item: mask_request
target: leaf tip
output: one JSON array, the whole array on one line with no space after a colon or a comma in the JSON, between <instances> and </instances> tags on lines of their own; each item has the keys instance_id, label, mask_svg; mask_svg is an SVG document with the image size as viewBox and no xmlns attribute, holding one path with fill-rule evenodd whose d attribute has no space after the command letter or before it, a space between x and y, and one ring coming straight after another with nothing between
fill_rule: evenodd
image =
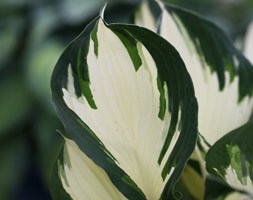
<instances>
[{"instance_id":1,"label":"leaf tip","mask_svg":"<svg viewBox=\"0 0 253 200\"><path fill-rule=\"evenodd\" d=\"M107 2L106 1L104 5L100 10L99 15L103 20L104 18L104 12L107 5Z\"/></svg>"}]
</instances>

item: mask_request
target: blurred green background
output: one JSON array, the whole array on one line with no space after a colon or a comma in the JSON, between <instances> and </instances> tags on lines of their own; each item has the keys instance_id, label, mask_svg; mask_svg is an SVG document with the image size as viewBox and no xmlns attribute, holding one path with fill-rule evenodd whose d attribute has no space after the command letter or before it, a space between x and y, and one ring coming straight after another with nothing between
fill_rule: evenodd
<instances>
[{"instance_id":1,"label":"blurred green background","mask_svg":"<svg viewBox=\"0 0 253 200\"><path fill-rule=\"evenodd\" d=\"M5 0L0 0L0 200L47 200L51 199L47 187L50 177L50 171L62 141L56 130L64 130L55 114L50 97L50 77L54 66L61 53L69 42L75 38L83 29L88 22L98 14L99 10L104 5L104 0ZM166 0L168 1L196 11L215 22L225 30L233 40L237 38L243 38L247 25L253 17L253 0L247 0ZM109 22L121 22L130 23L134 11L141 0L109 0L105 15L105 19Z\"/></svg>"}]
</instances>

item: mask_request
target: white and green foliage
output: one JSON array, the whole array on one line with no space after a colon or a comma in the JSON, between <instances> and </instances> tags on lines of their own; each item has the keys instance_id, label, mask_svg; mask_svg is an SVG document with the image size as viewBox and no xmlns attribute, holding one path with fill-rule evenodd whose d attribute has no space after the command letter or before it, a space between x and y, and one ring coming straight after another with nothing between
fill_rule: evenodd
<instances>
[{"instance_id":1,"label":"white and green foliage","mask_svg":"<svg viewBox=\"0 0 253 200\"><path fill-rule=\"evenodd\" d=\"M141 6L142 14L137 11L136 18L136 23L141 26L154 29L152 21L157 21L157 32L168 41L177 49L185 64L192 78L199 106L199 132L204 136L208 143L212 144L225 134L245 123L249 118L252 112L253 106L253 100L252 96L253 90L253 69L250 63L237 51L223 31L214 24L204 19L196 14L174 6L166 4L158 1L157 8L160 12L159 18L156 18L154 13L149 20L142 20L147 13L152 13L146 0ZM153 8L155 3L151 0L152 6Z\"/></svg>"},{"instance_id":2,"label":"white and green foliage","mask_svg":"<svg viewBox=\"0 0 253 200\"><path fill-rule=\"evenodd\" d=\"M206 156L206 163L208 172L219 177L230 185L230 186L239 191L243 194L237 194L237 197L230 196L228 199L253 199L253 173L252 175L253 167L253 150L252 146L253 136L252 132L253 128L253 122L248 122L248 123L237 129L229 133L223 137L219 140L211 147Z\"/></svg>"},{"instance_id":3,"label":"white and green foliage","mask_svg":"<svg viewBox=\"0 0 253 200\"><path fill-rule=\"evenodd\" d=\"M221 150L218 144L225 139L221 138L227 133L247 122L252 113L253 105L252 95L253 91L253 69L250 63L232 44L225 34L216 26L212 23L191 12L173 6L151 1L153 10L149 8L149 3L145 0L135 18L137 25L147 27L153 31L133 25L119 24L108 24L100 17L95 18L75 40L65 50L58 61L54 70L51 81L51 87L54 104L58 115L65 127L65 143L56 162L52 178L51 192L54 199L71 199L75 200L88 199L173 199L173 189L196 145L198 121L200 132L209 145L213 145L208 153L208 157L216 155L210 152L216 152ZM235 167L239 171L244 173L244 166L252 167L252 161L248 161L241 167L230 164L237 160L237 155L232 154L235 150L246 153L238 147L227 146L227 158L223 160L219 158L220 164L232 172ZM241 189L228 182L224 173L218 174L220 169L214 166L212 159L207 161L208 172L219 176L235 189ZM199 104L199 114L194 93L193 84ZM251 137L248 130L242 138ZM154 33L156 29L162 37ZM251 177L249 171L246 176ZM241 181L237 176L236 181ZM252 152L246 154L252 156Z\"/></svg>"},{"instance_id":4,"label":"white and green foliage","mask_svg":"<svg viewBox=\"0 0 253 200\"><path fill-rule=\"evenodd\" d=\"M180 175L195 146L197 135L197 104L194 94L192 83L184 64L176 50L168 42L149 30L132 25L114 24L108 26L102 18L98 17L92 21L80 35L69 45L60 58L53 73L51 85L54 103L59 117L66 128L65 144L57 162L53 182L52 194L55 199L68 197L74 199L166 199ZM68 193L62 192L60 188ZM64 197L58 195L63 193Z\"/></svg>"},{"instance_id":5,"label":"white and green foliage","mask_svg":"<svg viewBox=\"0 0 253 200\"><path fill-rule=\"evenodd\" d=\"M198 121L199 125L199 132L203 135L202 145L206 147L205 151L217 141L229 132L242 125L247 122L252 114L253 108L253 100L252 96L253 86L253 69L251 65L235 48L223 32L217 26L195 14L171 5L166 5L158 1L156 10L158 9L160 13L160 18L156 18L155 9L149 9L154 7L154 1L149 2L145 1L139 10L136 15L136 23L141 26L148 27L153 30L157 29L157 32L167 40L179 51L180 55L184 61L193 81L197 99L198 99L199 109ZM249 40L246 45L245 53L248 54L252 45ZM232 187L236 184L240 184L240 179L234 179L232 183L227 181ZM251 140L249 131L243 136L242 140ZM207 168L210 170L213 159L207 163ZM143 20L144 16L149 15L149 20ZM200 162L205 166L204 160L200 157ZM224 162L221 157L219 159L220 163ZM233 176L232 170L228 176ZM154 21L156 21L156 28L154 28ZM250 152L251 157L253 157L252 151ZM250 189L253 190L252 185L250 185ZM248 40L251 37L247 36ZM246 187L244 184L242 187Z\"/></svg>"}]
</instances>

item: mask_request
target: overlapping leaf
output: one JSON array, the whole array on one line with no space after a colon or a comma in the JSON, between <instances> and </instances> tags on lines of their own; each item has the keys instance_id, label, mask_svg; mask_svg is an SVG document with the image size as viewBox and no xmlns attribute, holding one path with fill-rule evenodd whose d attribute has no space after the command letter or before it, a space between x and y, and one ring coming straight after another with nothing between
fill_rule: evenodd
<instances>
[{"instance_id":1,"label":"overlapping leaf","mask_svg":"<svg viewBox=\"0 0 253 200\"><path fill-rule=\"evenodd\" d=\"M100 18L96 18L86 28L68 47L61 56L56 66L52 77L51 86L53 99L58 115L65 127L66 133L65 145L56 167L56 177L61 181L60 185L69 195L73 199L103 199L107 197L111 199L164 199L171 192L195 146L197 125L197 107L192 84L183 62L175 49L168 42L149 30L131 25L122 25L118 24L108 25ZM97 185L99 192L95 191ZM55 197L60 199L65 197Z\"/></svg>"},{"instance_id":2,"label":"overlapping leaf","mask_svg":"<svg viewBox=\"0 0 253 200\"><path fill-rule=\"evenodd\" d=\"M253 100L252 96L253 88L253 68L249 61L236 49L223 31L213 23L204 19L198 15L190 11L157 1L159 4L155 10L154 1L149 1L152 5L152 9L146 5L148 1L144 1L141 11L136 17L136 21L138 25L153 29L152 20L143 20L144 16L154 10L153 14L159 10L160 15L154 14L148 17L157 20L157 29L158 33L173 45L177 49L186 65L187 69L191 75L199 105L199 130L208 143L212 144L228 132L240 126L246 122L251 114L253 109Z\"/></svg>"},{"instance_id":3,"label":"overlapping leaf","mask_svg":"<svg viewBox=\"0 0 253 200\"><path fill-rule=\"evenodd\" d=\"M179 52L186 65L187 69L191 75L199 105L199 130L202 135L201 140L200 148L205 153L209 147L230 131L240 126L249 120L253 110L253 100L252 96L253 86L253 68L249 61L239 52L236 49L223 31L214 24L191 12L171 5L165 4L160 1L157 4L153 1L144 1L139 12L136 16L136 24L155 30L152 21L157 21L157 32L172 44ZM225 162L221 156L209 161L209 165L217 159L219 163ZM143 20L145 15L152 12L148 20ZM251 140L249 136L245 136L245 140ZM203 168L206 166L200 157ZM157 9L160 14L157 15ZM234 199L234 196L229 197Z\"/></svg>"}]
</instances>

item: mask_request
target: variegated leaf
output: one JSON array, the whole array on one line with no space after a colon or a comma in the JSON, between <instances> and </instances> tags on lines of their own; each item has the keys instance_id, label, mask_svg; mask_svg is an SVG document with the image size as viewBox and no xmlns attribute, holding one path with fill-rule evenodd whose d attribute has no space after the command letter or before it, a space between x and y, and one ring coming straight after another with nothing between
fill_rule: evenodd
<instances>
[{"instance_id":1,"label":"variegated leaf","mask_svg":"<svg viewBox=\"0 0 253 200\"><path fill-rule=\"evenodd\" d=\"M149 22L157 19L157 27L159 34L172 44L179 52L192 78L199 106L199 130L207 142L212 145L220 138L227 133L245 123L249 118L253 109L253 67L233 45L221 29L211 22L190 11L185 10L162 2L157 0L160 7L160 16L158 20L154 15L148 17L153 20L142 20L144 14L151 13L151 9L147 5L148 1L144 1L140 9L141 13L136 14L136 23L141 26L153 29L153 24Z\"/></svg>"},{"instance_id":2,"label":"variegated leaf","mask_svg":"<svg viewBox=\"0 0 253 200\"><path fill-rule=\"evenodd\" d=\"M237 129L229 133L216 142L209 150L206 155L206 166L209 173L219 177L227 183L233 188L237 190L246 193L244 194L238 194L230 195L229 199L235 199L235 195L239 199L253 199L253 143L252 145L253 138L253 122L248 122L248 123Z\"/></svg>"},{"instance_id":3,"label":"variegated leaf","mask_svg":"<svg viewBox=\"0 0 253 200\"><path fill-rule=\"evenodd\" d=\"M160 35L170 42L179 52L186 65L187 69L191 75L199 105L199 130L201 134L199 148L205 153L209 148L214 143L230 131L240 126L249 120L253 109L253 99L252 95L253 89L253 68L249 61L243 57L241 53L237 51L228 38L216 25L189 11L185 10L157 1L160 8L160 17L156 19L155 14L148 17L157 20L157 29ZM146 20L142 20L139 16L144 16L144 13L151 13L155 6L148 6L147 2L154 3L152 0L143 2L141 12L143 13L138 13L136 22L139 25L153 29L153 25ZM205 168L204 160L200 159L203 170ZM247 49L253 45L248 45ZM203 154L197 151L197 154ZM203 171L204 175L207 172Z\"/></svg>"},{"instance_id":4,"label":"variegated leaf","mask_svg":"<svg viewBox=\"0 0 253 200\"><path fill-rule=\"evenodd\" d=\"M59 59L53 74L51 84L53 99L58 115L65 127L67 133L63 150L62 162L57 167L62 186L73 199L113 199L164 199L171 192L195 146L197 133L197 105L190 77L178 53L168 42L149 30L131 25L107 25L102 18L98 17L90 23L82 33L72 42ZM96 189L99 194L94 194Z\"/></svg>"}]
</instances>

